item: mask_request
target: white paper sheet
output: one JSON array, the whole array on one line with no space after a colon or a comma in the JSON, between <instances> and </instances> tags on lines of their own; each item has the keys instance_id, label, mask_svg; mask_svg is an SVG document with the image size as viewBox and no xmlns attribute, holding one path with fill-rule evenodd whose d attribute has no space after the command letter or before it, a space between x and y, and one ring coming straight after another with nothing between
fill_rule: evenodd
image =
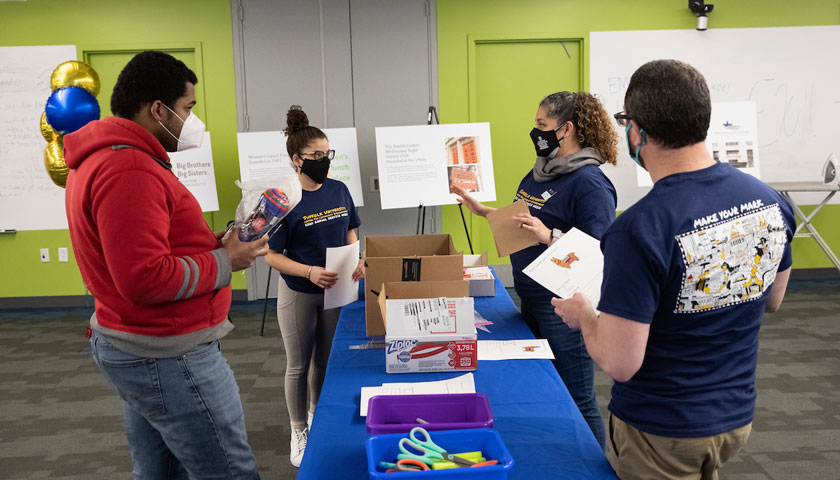
<instances>
[{"instance_id":1,"label":"white paper sheet","mask_svg":"<svg viewBox=\"0 0 840 480\"><path fill-rule=\"evenodd\" d=\"M371 397L379 395L401 395L434 394L475 393L475 385L473 373L468 373L457 377L446 380L429 382L399 383L384 383L380 386L365 387L361 387L360 416L367 416L368 401Z\"/></svg>"},{"instance_id":2,"label":"white paper sheet","mask_svg":"<svg viewBox=\"0 0 840 480\"><path fill-rule=\"evenodd\" d=\"M338 281L330 288L325 290L324 301L324 309L330 309L344 306L358 299L358 286L359 282L352 279L352 275L359 262L359 242L357 241L351 244L340 247L331 247L326 249L326 262L325 269L328 271L337 272L339 277Z\"/></svg>"},{"instance_id":3,"label":"white paper sheet","mask_svg":"<svg viewBox=\"0 0 840 480\"><path fill-rule=\"evenodd\" d=\"M478 341L477 352L478 360L499 360L522 359L555 359L553 353L546 339L533 339L529 340L486 341Z\"/></svg>"},{"instance_id":4,"label":"white paper sheet","mask_svg":"<svg viewBox=\"0 0 840 480\"><path fill-rule=\"evenodd\" d=\"M581 293L589 299L593 307L597 307L599 299L603 273L603 255L600 249L600 242L579 230L573 228L560 238L523 270L525 274L544 287L561 298L569 298L577 292Z\"/></svg>"}]
</instances>

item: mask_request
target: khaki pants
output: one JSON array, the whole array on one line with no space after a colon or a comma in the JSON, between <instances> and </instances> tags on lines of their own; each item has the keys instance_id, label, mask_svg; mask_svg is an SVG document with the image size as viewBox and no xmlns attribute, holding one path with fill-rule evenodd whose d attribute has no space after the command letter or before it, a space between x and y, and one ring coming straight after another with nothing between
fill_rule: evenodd
<instances>
[{"instance_id":1,"label":"khaki pants","mask_svg":"<svg viewBox=\"0 0 840 480\"><path fill-rule=\"evenodd\" d=\"M745 445L751 430L751 424L715 436L695 438L677 438L652 435L639 430L610 414L606 455L613 468L621 480L717 480L719 468Z\"/></svg>"}]
</instances>

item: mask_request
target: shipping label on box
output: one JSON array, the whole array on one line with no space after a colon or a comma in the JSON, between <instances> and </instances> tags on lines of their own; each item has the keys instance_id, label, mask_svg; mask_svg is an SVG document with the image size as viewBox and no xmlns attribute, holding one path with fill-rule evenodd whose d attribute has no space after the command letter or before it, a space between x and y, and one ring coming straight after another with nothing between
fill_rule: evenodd
<instances>
[{"instance_id":1,"label":"shipping label on box","mask_svg":"<svg viewBox=\"0 0 840 480\"><path fill-rule=\"evenodd\" d=\"M391 373L428 372L440 372L465 370L475 370L477 365L476 334L474 323L473 298L440 298L405 299L385 300L386 332L386 372Z\"/></svg>"}]
</instances>

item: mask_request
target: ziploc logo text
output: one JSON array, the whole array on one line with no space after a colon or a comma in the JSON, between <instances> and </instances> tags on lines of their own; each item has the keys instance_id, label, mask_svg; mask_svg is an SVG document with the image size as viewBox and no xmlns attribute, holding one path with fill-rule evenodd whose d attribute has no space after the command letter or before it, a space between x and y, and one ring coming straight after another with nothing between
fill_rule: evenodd
<instances>
[{"instance_id":1,"label":"ziploc logo text","mask_svg":"<svg viewBox=\"0 0 840 480\"><path fill-rule=\"evenodd\" d=\"M415 339L406 339L404 340L394 340L389 343L387 350L387 354L393 353L397 351L404 350L414 347L419 341Z\"/></svg>"}]
</instances>

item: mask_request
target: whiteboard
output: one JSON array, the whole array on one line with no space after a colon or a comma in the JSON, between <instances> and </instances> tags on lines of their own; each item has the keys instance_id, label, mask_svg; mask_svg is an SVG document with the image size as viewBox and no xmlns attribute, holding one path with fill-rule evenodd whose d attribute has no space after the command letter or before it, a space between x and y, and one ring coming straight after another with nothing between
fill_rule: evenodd
<instances>
[{"instance_id":1,"label":"whiteboard","mask_svg":"<svg viewBox=\"0 0 840 480\"><path fill-rule=\"evenodd\" d=\"M655 59L676 59L691 64L705 76L713 102L755 101L758 115L758 146L761 156L761 177L764 182L821 180L821 167L831 152L840 153L840 55L837 51L840 41L840 27L836 26L803 27L686 30L592 32L590 38L590 90L603 101L610 115L622 110L624 95L632 73L642 64ZM619 129L619 165L601 167L618 190L618 208L623 211L647 193L650 187L637 187L635 165L629 157L623 130ZM825 196L820 194L795 194L798 203L816 204Z\"/></svg>"},{"instance_id":2,"label":"whiteboard","mask_svg":"<svg viewBox=\"0 0 840 480\"><path fill-rule=\"evenodd\" d=\"M48 176L44 163L44 149L47 144L40 132L39 121L47 100L51 92L49 83L50 75L57 65L65 61L76 59L76 47L72 45L53 46L0 47L0 147L0 229L34 230L67 229L67 223L64 205L64 189L56 186Z\"/></svg>"}]
</instances>

